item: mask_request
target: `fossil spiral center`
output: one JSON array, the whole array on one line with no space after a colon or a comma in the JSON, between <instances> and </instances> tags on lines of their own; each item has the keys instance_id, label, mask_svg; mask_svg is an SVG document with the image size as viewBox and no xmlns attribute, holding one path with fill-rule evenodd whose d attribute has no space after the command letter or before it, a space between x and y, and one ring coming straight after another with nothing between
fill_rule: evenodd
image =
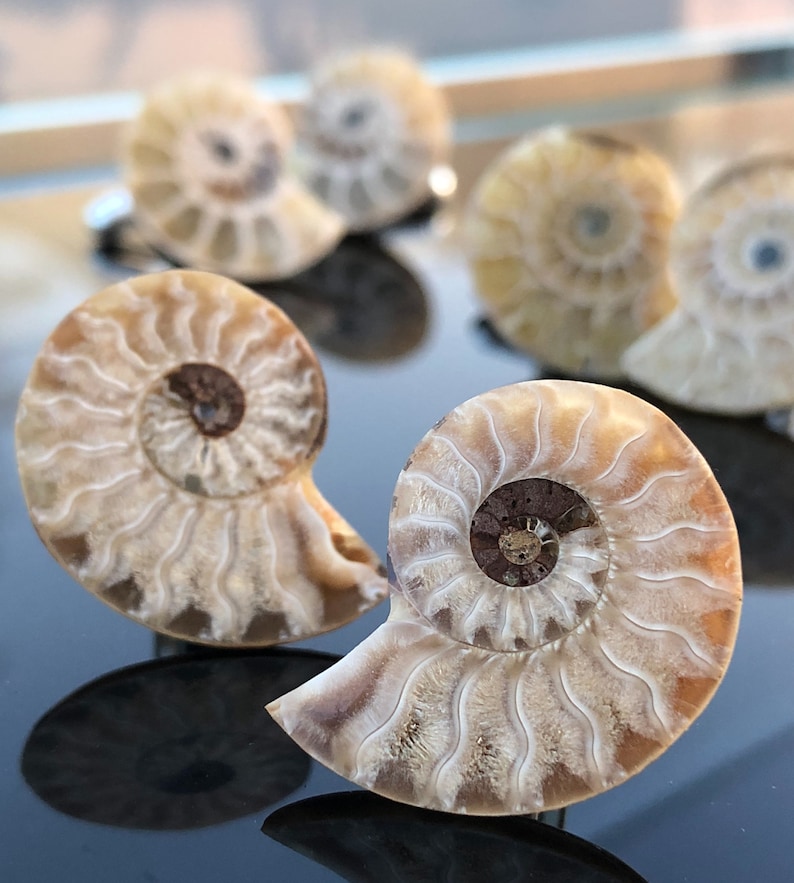
<instances>
[{"instance_id":1,"label":"fossil spiral center","mask_svg":"<svg viewBox=\"0 0 794 883\"><path fill-rule=\"evenodd\" d=\"M749 269L764 273L780 269L786 263L787 255L787 250L784 242L770 238L764 238L752 243L747 250L745 261Z\"/></svg>"},{"instance_id":2,"label":"fossil spiral center","mask_svg":"<svg viewBox=\"0 0 794 883\"><path fill-rule=\"evenodd\" d=\"M620 181L601 178L583 182L560 195L559 199L552 202L553 210L549 218L548 231L543 233L568 268L578 268L577 272L591 273L597 279L614 268L620 267L619 276L626 283L625 268L633 263L641 246L645 224L640 205L628 187L622 185ZM619 284L612 294L619 299L625 296Z\"/></svg>"},{"instance_id":3,"label":"fossil spiral center","mask_svg":"<svg viewBox=\"0 0 794 883\"><path fill-rule=\"evenodd\" d=\"M200 183L207 195L225 203L239 203L263 197L274 189L280 176L282 163L279 149L267 132L241 129L238 125L229 123L226 130L221 127L200 127L185 134L182 147L182 158L187 179Z\"/></svg>"},{"instance_id":4,"label":"fossil spiral center","mask_svg":"<svg viewBox=\"0 0 794 883\"><path fill-rule=\"evenodd\" d=\"M553 547L556 546L556 538L551 528L543 521L531 517L526 519L526 526L512 525L507 526L497 539L498 547L503 556L512 564L521 565L529 565L537 561L542 556L548 558L555 558L556 554Z\"/></svg>"},{"instance_id":5,"label":"fossil spiral center","mask_svg":"<svg viewBox=\"0 0 794 883\"><path fill-rule=\"evenodd\" d=\"M177 396L184 402L195 425L203 435L213 438L221 437L233 431L241 423L245 410L245 398L242 390L236 380L224 370L216 366L203 363L186 363L166 377L169 391Z\"/></svg>"},{"instance_id":6,"label":"fossil spiral center","mask_svg":"<svg viewBox=\"0 0 794 883\"><path fill-rule=\"evenodd\" d=\"M555 569L560 553L560 544L567 533L599 524L597 517L587 502L577 492L566 486L548 479L532 478L509 483L497 488L479 507L472 520L470 534L472 553L480 569L494 580L510 587L529 586L541 582Z\"/></svg>"},{"instance_id":7,"label":"fossil spiral center","mask_svg":"<svg viewBox=\"0 0 794 883\"><path fill-rule=\"evenodd\" d=\"M609 211L597 205L588 204L581 207L576 214L576 223L577 231L581 237L588 238L597 238L602 236L607 233L611 225L611 216Z\"/></svg>"},{"instance_id":8,"label":"fossil spiral center","mask_svg":"<svg viewBox=\"0 0 794 883\"><path fill-rule=\"evenodd\" d=\"M306 127L305 134L319 154L325 157L346 162L358 163L379 150L378 146L388 142L392 134L399 125L394 110L378 89L373 87L351 85L324 89L317 93L304 122Z\"/></svg>"},{"instance_id":9,"label":"fossil spiral center","mask_svg":"<svg viewBox=\"0 0 794 883\"><path fill-rule=\"evenodd\" d=\"M373 110L373 106L371 102L366 100L361 100L354 103L344 110L341 119L341 123L344 128L350 130L355 130L360 129L367 120L372 116Z\"/></svg>"}]
</instances>

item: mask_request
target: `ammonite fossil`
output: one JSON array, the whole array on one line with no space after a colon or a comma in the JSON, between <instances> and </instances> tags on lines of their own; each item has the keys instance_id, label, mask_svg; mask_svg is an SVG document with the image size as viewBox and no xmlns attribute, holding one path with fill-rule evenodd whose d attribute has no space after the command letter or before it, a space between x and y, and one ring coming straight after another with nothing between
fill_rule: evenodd
<instances>
[{"instance_id":1,"label":"ammonite fossil","mask_svg":"<svg viewBox=\"0 0 794 883\"><path fill-rule=\"evenodd\" d=\"M150 242L178 263L251 281L288 277L316 262L336 245L345 230L341 218L312 196L285 167L291 136L289 122L281 109L258 95L246 82L220 75L196 74L165 83L151 94L130 130L125 151L125 181L133 196L135 221Z\"/></svg>"},{"instance_id":2,"label":"ammonite fossil","mask_svg":"<svg viewBox=\"0 0 794 883\"><path fill-rule=\"evenodd\" d=\"M431 197L429 176L433 168L447 158L451 140L449 115L442 93L426 79L416 61L397 50L371 49L340 56L317 68L312 74L312 88L299 130L298 166L311 189L344 218L353 232L370 231L403 218Z\"/></svg>"},{"instance_id":3,"label":"ammonite fossil","mask_svg":"<svg viewBox=\"0 0 794 883\"><path fill-rule=\"evenodd\" d=\"M794 161L794 156L777 156L746 161L730 168L691 197L674 229L671 244L671 262L681 306L643 336L625 353L623 364L630 378L663 398L694 409L725 414L757 413L794 403Z\"/></svg>"},{"instance_id":4,"label":"ammonite fossil","mask_svg":"<svg viewBox=\"0 0 794 883\"><path fill-rule=\"evenodd\" d=\"M388 587L376 555L320 495L312 481L311 468L325 437L327 401L322 371L307 342L281 310L233 281L199 271L168 271L113 285L84 302L58 325L37 357L20 400L16 426L17 456L23 488L33 524L50 552L80 583L112 606L149 627L187 640L226 645L262 645L300 639L340 626L384 598Z\"/></svg>"},{"instance_id":5,"label":"ammonite fossil","mask_svg":"<svg viewBox=\"0 0 794 883\"><path fill-rule=\"evenodd\" d=\"M655 408L622 391L571 381L533 381L486 392L456 408L421 440L398 479L390 522L389 549L394 572L390 619L340 663L267 707L274 717L305 750L340 774L384 796L423 807L474 814L514 814L556 808L606 790L646 766L688 727L714 693L729 661L738 624L741 594L740 550L730 509L705 461L676 425Z\"/></svg>"},{"instance_id":6,"label":"ammonite fossil","mask_svg":"<svg viewBox=\"0 0 794 883\"><path fill-rule=\"evenodd\" d=\"M21 762L22 775L37 795L59 812L92 822L127 828L155 830L184 830L219 824L251 814L283 799L307 781L311 760L272 722L263 729L261 706L269 698L326 669L337 657L286 650L271 650L260 653L222 654L192 653L118 670L89 684L62 700L36 723L25 744Z\"/></svg>"},{"instance_id":7,"label":"ammonite fossil","mask_svg":"<svg viewBox=\"0 0 794 883\"><path fill-rule=\"evenodd\" d=\"M667 269L669 232L678 208L677 185L666 163L651 151L604 136L554 128L516 143L486 171L472 195L465 223L465 242L478 293L494 326L510 343L555 369L604 377L620 376L619 356L640 333L670 311L675 303Z\"/></svg>"}]
</instances>

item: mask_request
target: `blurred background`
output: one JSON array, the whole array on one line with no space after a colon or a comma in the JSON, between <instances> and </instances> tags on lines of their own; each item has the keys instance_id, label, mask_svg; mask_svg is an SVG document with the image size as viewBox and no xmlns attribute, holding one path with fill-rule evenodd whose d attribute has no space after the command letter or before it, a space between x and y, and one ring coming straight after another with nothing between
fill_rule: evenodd
<instances>
[{"instance_id":1,"label":"blurred background","mask_svg":"<svg viewBox=\"0 0 794 883\"><path fill-rule=\"evenodd\" d=\"M0 5L0 100L15 101L88 93L145 88L162 77L196 65L218 67L246 74L278 73L305 70L318 56L367 41L396 43L424 58L540 47L631 36L643 36L731 28L792 28L794 0L513 0L399 0L158 0L1 0Z\"/></svg>"}]
</instances>

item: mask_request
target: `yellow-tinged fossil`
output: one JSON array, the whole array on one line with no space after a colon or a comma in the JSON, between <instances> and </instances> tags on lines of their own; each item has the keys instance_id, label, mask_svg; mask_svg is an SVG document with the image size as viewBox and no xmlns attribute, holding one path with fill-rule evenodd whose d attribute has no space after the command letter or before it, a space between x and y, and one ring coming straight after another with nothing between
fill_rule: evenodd
<instances>
[{"instance_id":1,"label":"yellow-tinged fossil","mask_svg":"<svg viewBox=\"0 0 794 883\"><path fill-rule=\"evenodd\" d=\"M312 90L304 110L300 129L298 166L311 189L346 220L352 231L370 231L401 219L432 197L428 178L433 168L448 158L451 138L449 113L441 91L428 81L417 63L410 56L392 49L369 49L337 57L316 68L312 75Z\"/></svg>"},{"instance_id":2,"label":"yellow-tinged fossil","mask_svg":"<svg viewBox=\"0 0 794 883\"><path fill-rule=\"evenodd\" d=\"M267 707L271 714L305 750L343 776L397 801L447 811L495 815L531 812L563 806L612 787L643 768L683 732L709 701L727 667L737 630L742 590L739 548L732 514L706 462L673 422L655 408L625 392L580 382L534 381L501 388L473 398L454 410L421 440L398 479L390 522L389 550L394 572L390 619L342 661Z\"/></svg>"},{"instance_id":3,"label":"yellow-tinged fossil","mask_svg":"<svg viewBox=\"0 0 794 883\"><path fill-rule=\"evenodd\" d=\"M676 302L667 270L669 232L679 205L677 185L667 164L650 150L604 136L553 128L518 142L496 160L481 178L472 196L465 221L465 242L477 289L487 313L497 330L512 344L556 369L603 377L620 376L619 356L640 333L669 312Z\"/></svg>"},{"instance_id":4,"label":"yellow-tinged fossil","mask_svg":"<svg viewBox=\"0 0 794 883\"><path fill-rule=\"evenodd\" d=\"M113 285L84 302L57 325L39 353L20 400L16 425L17 456L21 480L33 524L50 552L80 583L111 606L155 630L193 641L222 645L264 645L301 639L342 625L384 598L388 589L380 562L368 546L318 493L310 471L326 435L327 403L323 372L305 339L281 310L233 281L199 271L168 271Z\"/></svg>"},{"instance_id":5,"label":"yellow-tinged fossil","mask_svg":"<svg viewBox=\"0 0 794 883\"><path fill-rule=\"evenodd\" d=\"M289 121L281 108L265 99L243 80L215 74L192 74L164 83L150 95L129 130L124 153L125 181L133 196L135 221L148 241L178 263L253 282L288 277L313 264L333 249L345 231L341 218L316 199L285 166L292 138Z\"/></svg>"},{"instance_id":6,"label":"yellow-tinged fossil","mask_svg":"<svg viewBox=\"0 0 794 883\"><path fill-rule=\"evenodd\" d=\"M680 300L679 308L644 334L626 352L622 361L629 378L669 401L699 410L725 414L751 414L794 404L794 165L794 156L781 155L747 160L728 169L691 196L672 233L671 265Z\"/></svg>"}]
</instances>

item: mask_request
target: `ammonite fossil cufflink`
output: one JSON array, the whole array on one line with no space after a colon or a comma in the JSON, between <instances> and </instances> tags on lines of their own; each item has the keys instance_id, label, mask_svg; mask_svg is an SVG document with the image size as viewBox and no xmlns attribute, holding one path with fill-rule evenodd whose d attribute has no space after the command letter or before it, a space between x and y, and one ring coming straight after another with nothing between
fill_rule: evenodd
<instances>
[{"instance_id":1,"label":"ammonite fossil cufflink","mask_svg":"<svg viewBox=\"0 0 794 883\"><path fill-rule=\"evenodd\" d=\"M338 664L267 707L276 720L309 754L350 780L397 801L446 811L498 815L553 809L604 791L642 769L682 733L710 700L729 662L738 625L742 588L738 539L729 507L706 462L671 420L643 401L621 391L579 382L535 381L505 387L473 398L450 413L418 445L398 479L390 521L389 551L394 570L390 619Z\"/></svg>"},{"instance_id":2,"label":"ammonite fossil cufflink","mask_svg":"<svg viewBox=\"0 0 794 883\"><path fill-rule=\"evenodd\" d=\"M255 646L298 640L338 627L382 600L388 592L384 571L375 554L317 491L310 470L326 436L327 402L323 372L305 339L281 310L232 280L197 271L167 271L113 285L85 301L57 326L39 353L21 397L16 422L17 458L22 485L33 524L51 554L87 589L119 611L160 632L192 641L218 645Z\"/></svg>"},{"instance_id":3,"label":"ammonite fossil cufflink","mask_svg":"<svg viewBox=\"0 0 794 883\"><path fill-rule=\"evenodd\" d=\"M177 264L219 273L250 282L289 277L318 261L335 247L345 231L342 218L314 197L288 168L287 156L292 140L291 125L281 108L262 97L246 81L219 74L191 74L162 84L152 92L128 131L124 153L124 178L133 200L133 221L146 242Z\"/></svg>"},{"instance_id":4,"label":"ammonite fossil cufflink","mask_svg":"<svg viewBox=\"0 0 794 883\"><path fill-rule=\"evenodd\" d=\"M552 128L516 143L487 169L473 192L464 223L465 246L479 296L495 329L511 344L554 369L601 378L621 376L620 355L638 335L668 313L676 303L667 268L669 234L679 203L677 184L668 165L652 151L602 135Z\"/></svg>"},{"instance_id":5,"label":"ammonite fossil cufflink","mask_svg":"<svg viewBox=\"0 0 794 883\"><path fill-rule=\"evenodd\" d=\"M624 355L623 363L629 378L667 400L702 411L734 415L758 413L794 404L794 156L782 155L748 160L733 166L692 195L672 233L671 262L681 306L637 340Z\"/></svg>"},{"instance_id":6,"label":"ammonite fossil cufflink","mask_svg":"<svg viewBox=\"0 0 794 883\"><path fill-rule=\"evenodd\" d=\"M311 75L311 91L303 111L297 146L297 166L312 191L345 219L351 232L369 232L400 220L432 199L431 174L447 161L451 146L451 120L442 92L427 79L417 62L403 52L389 49L367 49L334 58L316 68Z\"/></svg>"}]
</instances>

